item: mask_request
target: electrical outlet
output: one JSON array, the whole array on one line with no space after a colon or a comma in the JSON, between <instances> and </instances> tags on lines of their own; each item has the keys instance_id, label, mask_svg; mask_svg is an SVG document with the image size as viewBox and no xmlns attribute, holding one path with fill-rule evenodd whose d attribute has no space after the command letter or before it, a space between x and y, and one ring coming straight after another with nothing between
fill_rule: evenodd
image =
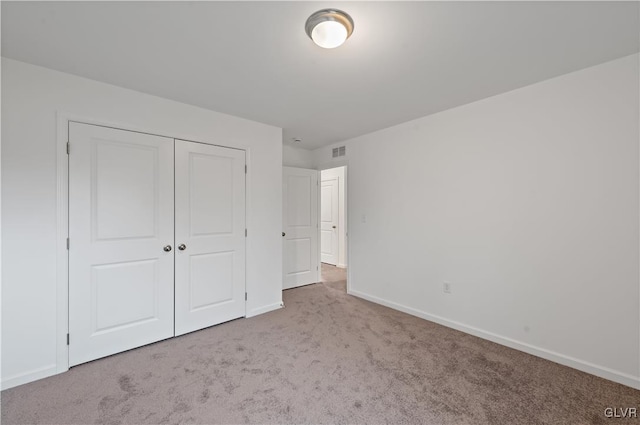
<instances>
[{"instance_id":1,"label":"electrical outlet","mask_svg":"<svg viewBox=\"0 0 640 425\"><path fill-rule=\"evenodd\" d=\"M451 284L448 282L444 282L443 285L443 292L449 294L451 293Z\"/></svg>"}]
</instances>

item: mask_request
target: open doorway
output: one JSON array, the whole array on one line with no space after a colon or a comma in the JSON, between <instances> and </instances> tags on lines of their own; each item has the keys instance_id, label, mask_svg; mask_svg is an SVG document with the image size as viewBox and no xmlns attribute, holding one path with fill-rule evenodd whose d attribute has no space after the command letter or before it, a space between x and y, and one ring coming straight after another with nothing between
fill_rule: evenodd
<instances>
[{"instance_id":1,"label":"open doorway","mask_svg":"<svg viewBox=\"0 0 640 425\"><path fill-rule=\"evenodd\" d=\"M346 166L343 166L320 171L320 185L319 225L320 229L319 246L321 266L321 279L323 283L346 292L347 272L347 218Z\"/></svg>"}]
</instances>

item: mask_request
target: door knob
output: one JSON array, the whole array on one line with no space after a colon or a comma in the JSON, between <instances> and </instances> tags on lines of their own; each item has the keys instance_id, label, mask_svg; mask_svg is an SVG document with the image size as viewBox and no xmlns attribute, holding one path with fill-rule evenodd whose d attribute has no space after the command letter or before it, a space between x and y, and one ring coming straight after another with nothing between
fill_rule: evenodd
<instances>
[{"instance_id":1,"label":"door knob","mask_svg":"<svg viewBox=\"0 0 640 425\"><path fill-rule=\"evenodd\" d=\"M336 228L335 224L334 226L332 226L333 229L337 229Z\"/></svg>"},{"instance_id":2,"label":"door knob","mask_svg":"<svg viewBox=\"0 0 640 425\"><path fill-rule=\"evenodd\" d=\"M282 237L285 237L286 233L284 232L282 232Z\"/></svg>"},{"instance_id":3,"label":"door knob","mask_svg":"<svg viewBox=\"0 0 640 425\"><path fill-rule=\"evenodd\" d=\"M184 244L180 244L178 247L179 250L184 251L186 249L186 245Z\"/></svg>"},{"instance_id":4,"label":"door knob","mask_svg":"<svg viewBox=\"0 0 640 425\"><path fill-rule=\"evenodd\" d=\"M171 245L167 245L165 246L164 246L163 250L166 252L170 252L172 249Z\"/></svg>"}]
</instances>

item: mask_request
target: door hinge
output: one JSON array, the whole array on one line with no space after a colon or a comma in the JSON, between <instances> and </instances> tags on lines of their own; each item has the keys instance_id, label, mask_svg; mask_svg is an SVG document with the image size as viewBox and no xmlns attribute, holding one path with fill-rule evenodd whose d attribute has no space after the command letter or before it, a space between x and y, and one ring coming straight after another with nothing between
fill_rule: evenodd
<instances>
[{"instance_id":1,"label":"door hinge","mask_svg":"<svg viewBox=\"0 0 640 425\"><path fill-rule=\"evenodd\" d=\"M247 174L248 168L247 164L246 166L245 164L245 174Z\"/></svg>"},{"instance_id":2,"label":"door hinge","mask_svg":"<svg viewBox=\"0 0 640 425\"><path fill-rule=\"evenodd\" d=\"M70 245L70 241L68 237L66 240L66 249L69 250Z\"/></svg>"},{"instance_id":3,"label":"door hinge","mask_svg":"<svg viewBox=\"0 0 640 425\"><path fill-rule=\"evenodd\" d=\"M249 236L248 235L248 231L245 227L245 237Z\"/></svg>"},{"instance_id":4,"label":"door hinge","mask_svg":"<svg viewBox=\"0 0 640 425\"><path fill-rule=\"evenodd\" d=\"M67 337L67 345L70 345L70 337L69 332L66 337Z\"/></svg>"},{"instance_id":5,"label":"door hinge","mask_svg":"<svg viewBox=\"0 0 640 425\"><path fill-rule=\"evenodd\" d=\"M245 293L245 301L247 301L248 297L248 295L246 291Z\"/></svg>"},{"instance_id":6,"label":"door hinge","mask_svg":"<svg viewBox=\"0 0 640 425\"><path fill-rule=\"evenodd\" d=\"M70 152L70 144L71 143L67 142L66 147L66 152L69 156Z\"/></svg>"}]
</instances>

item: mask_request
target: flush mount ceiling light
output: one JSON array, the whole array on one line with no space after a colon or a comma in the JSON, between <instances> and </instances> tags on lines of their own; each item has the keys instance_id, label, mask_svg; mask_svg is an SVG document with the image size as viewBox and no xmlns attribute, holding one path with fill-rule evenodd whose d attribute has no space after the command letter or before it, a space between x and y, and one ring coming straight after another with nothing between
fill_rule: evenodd
<instances>
[{"instance_id":1,"label":"flush mount ceiling light","mask_svg":"<svg viewBox=\"0 0 640 425\"><path fill-rule=\"evenodd\" d=\"M354 24L352 18L346 13L337 9L324 9L316 12L307 19L305 26L305 30L307 34L318 46L329 49L337 47L343 44L352 33L354 28Z\"/></svg>"}]
</instances>

